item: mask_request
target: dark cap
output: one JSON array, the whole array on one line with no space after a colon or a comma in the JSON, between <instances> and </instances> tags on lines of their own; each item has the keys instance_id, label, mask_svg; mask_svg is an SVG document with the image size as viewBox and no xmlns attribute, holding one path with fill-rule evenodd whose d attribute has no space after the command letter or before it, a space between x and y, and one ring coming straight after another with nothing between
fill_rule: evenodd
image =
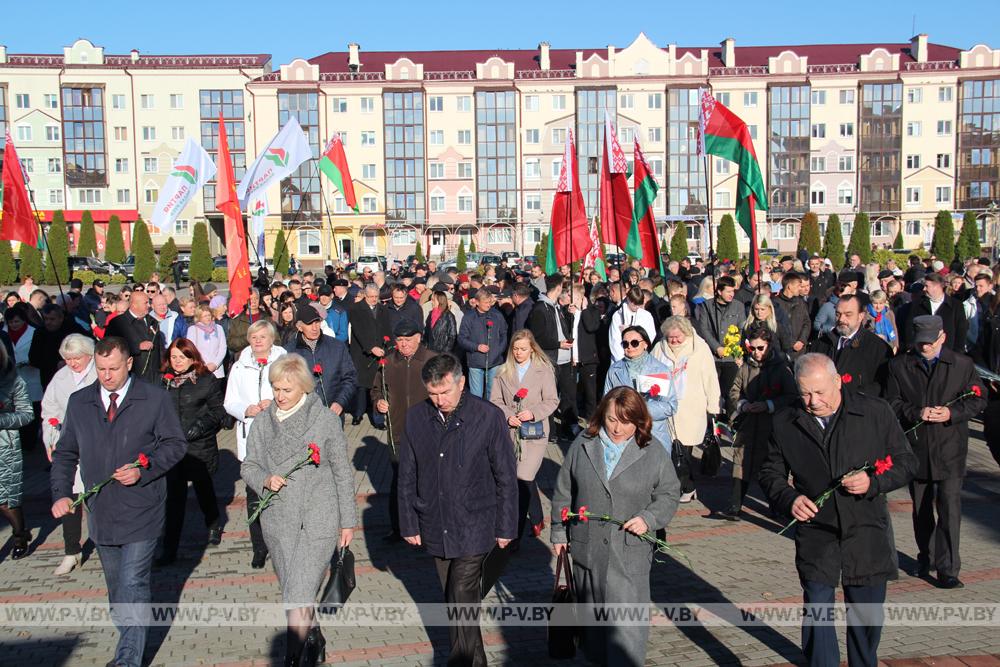
<instances>
[{"instance_id":1,"label":"dark cap","mask_svg":"<svg viewBox=\"0 0 1000 667\"><path fill-rule=\"evenodd\" d=\"M105 283L103 280L99 279L95 279L92 284L93 286L98 287L105 287Z\"/></svg>"},{"instance_id":2,"label":"dark cap","mask_svg":"<svg viewBox=\"0 0 1000 667\"><path fill-rule=\"evenodd\" d=\"M446 294L450 292L450 290L448 286L442 282L437 282L434 286L432 291L436 293L442 293Z\"/></svg>"},{"instance_id":3,"label":"dark cap","mask_svg":"<svg viewBox=\"0 0 1000 667\"><path fill-rule=\"evenodd\" d=\"M423 284L425 285L427 281L426 278L422 277L417 277L415 278L414 278L411 284L414 286Z\"/></svg>"},{"instance_id":4,"label":"dark cap","mask_svg":"<svg viewBox=\"0 0 1000 667\"><path fill-rule=\"evenodd\" d=\"M455 281L452 276L445 272L439 272L435 274L439 282L448 285L453 285Z\"/></svg>"},{"instance_id":5,"label":"dark cap","mask_svg":"<svg viewBox=\"0 0 1000 667\"><path fill-rule=\"evenodd\" d=\"M512 298L513 294L513 293L512 289L508 288L501 290L499 296L501 298Z\"/></svg>"},{"instance_id":6,"label":"dark cap","mask_svg":"<svg viewBox=\"0 0 1000 667\"><path fill-rule=\"evenodd\" d=\"M500 294L500 290L499 286L495 285L490 285L485 288L485 289L489 292L495 296L499 295Z\"/></svg>"},{"instance_id":7,"label":"dark cap","mask_svg":"<svg viewBox=\"0 0 1000 667\"><path fill-rule=\"evenodd\" d=\"M884 269L879 272L877 276L879 280L894 277L894 273L890 270Z\"/></svg>"},{"instance_id":8,"label":"dark cap","mask_svg":"<svg viewBox=\"0 0 1000 667\"><path fill-rule=\"evenodd\" d=\"M927 343L931 343L937 340L943 329L943 322L941 317L934 315L922 315L913 318L914 333L913 340L914 344Z\"/></svg>"},{"instance_id":9,"label":"dark cap","mask_svg":"<svg viewBox=\"0 0 1000 667\"><path fill-rule=\"evenodd\" d=\"M780 262L793 261L794 261L793 257L786 255L781 257Z\"/></svg>"},{"instance_id":10,"label":"dark cap","mask_svg":"<svg viewBox=\"0 0 1000 667\"><path fill-rule=\"evenodd\" d=\"M837 279L837 283L856 283L860 284L860 276L856 271L845 270L840 272Z\"/></svg>"},{"instance_id":11,"label":"dark cap","mask_svg":"<svg viewBox=\"0 0 1000 667\"><path fill-rule=\"evenodd\" d=\"M213 293L211 292L217 291L217 287L213 283L209 282L210 283L205 283L202 289L202 292L207 295Z\"/></svg>"},{"instance_id":12,"label":"dark cap","mask_svg":"<svg viewBox=\"0 0 1000 667\"><path fill-rule=\"evenodd\" d=\"M318 287L317 292L317 296L333 296L333 288L327 284L323 284Z\"/></svg>"},{"instance_id":13,"label":"dark cap","mask_svg":"<svg viewBox=\"0 0 1000 667\"><path fill-rule=\"evenodd\" d=\"M332 281L332 287L350 287L350 282L346 279L340 278Z\"/></svg>"},{"instance_id":14,"label":"dark cap","mask_svg":"<svg viewBox=\"0 0 1000 667\"><path fill-rule=\"evenodd\" d=\"M421 333L421 329L417 325L407 318L404 317L397 323L393 329L393 333L394 337L408 337Z\"/></svg>"},{"instance_id":15,"label":"dark cap","mask_svg":"<svg viewBox=\"0 0 1000 667\"><path fill-rule=\"evenodd\" d=\"M296 316L296 323L311 324L321 320L322 319L317 310L310 306L309 306L298 309Z\"/></svg>"}]
</instances>

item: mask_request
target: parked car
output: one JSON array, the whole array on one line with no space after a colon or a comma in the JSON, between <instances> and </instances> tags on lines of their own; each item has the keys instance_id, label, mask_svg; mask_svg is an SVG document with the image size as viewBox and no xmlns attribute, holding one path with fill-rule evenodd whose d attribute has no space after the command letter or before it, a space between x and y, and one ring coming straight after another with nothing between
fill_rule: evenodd
<instances>
[{"instance_id":1,"label":"parked car","mask_svg":"<svg viewBox=\"0 0 1000 667\"><path fill-rule=\"evenodd\" d=\"M458 269L457 262L457 258L453 258L440 263L439 262L438 269L444 271L450 268L454 268ZM465 271L473 271L479 267L480 265L479 261L475 258L467 256L466 261Z\"/></svg>"},{"instance_id":2,"label":"parked car","mask_svg":"<svg viewBox=\"0 0 1000 667\"><path fill-rule=\"evenodd\" d=\"M498 255L490 254L483 254L480 260L480 265L498 265L502 258Z\"/></svg>"},{"instance_id":3,"label":"parked car","mask_svg":"<svg viewBox=\"0 0 1000 667\"><path fill-rule=\"evenodd\" d=\"M111 276L112 272L111 268L108 263L94 257L76 256L70 256L68 259L70 278L78 271L89 271L95 274Z\"/></svg>"},{"instance_id":4,"label":"parked car","mask_svg":"<svg viewBox=\"0 0 1000 667\"><path fill-rule=\"evenodd\" d=\"M180 265L180 278L181 282L190 281L190 276L189 270L190 266L190 259L185 259L183 260L177 259L172 266ZM171 270L170 280L174 274Z\"/></svg>"},{"instance_id":5,"label":"parked car","mask_svg":"<svg viewBox=\"0 0 1000 667\"><path fill-rule=\"evenodd\" d=\"M534 255L527 255L522 258L522 263L525 267L529 267L537 264L537 257Z\"/></svg>"},{"instance_id":6,"label":"parked car","mask_svg":"<svg viewBox=\"0 0 1000 667\"><path fill-rule=\"evenodd\" d=\"M213 268L227 268L228 266L227 257L223 256L218 256L213 259Z\"/></svg>"},{"instance_id":7,"label":"parked car","mask_svg":"<svg viewBox=\"0 0 1000 667\"><path fill-rule=\"evenodd\" d=\"M115 265L119 273L125 275L127 281L131 281L134 280L135 261L135 255L128 255L124 262Z\"/></svg>"},{"instance_id":8,"label":"parked car","mask_svg":"<svg viewBox=\"0 0 1000 667\"><path fill-rule=\"evenodd\" d=\"M501 257L506 260L507 260L509 265L513 265L519 263L521 259L520 253L513 251L505 251L501 253Z\"/></svg>"},{"instance_id":9,"label":"parked car","mask_svg":"<svg viewBox=\"0 0 1000 667\"><path fill-rule=\"evenodd\" d=\"M359 273L363 272L368 267L372 272L376 272L382 270L383 265L377 256L369 255L359 256L355 270Z\"/></svg>"}]
</instances>

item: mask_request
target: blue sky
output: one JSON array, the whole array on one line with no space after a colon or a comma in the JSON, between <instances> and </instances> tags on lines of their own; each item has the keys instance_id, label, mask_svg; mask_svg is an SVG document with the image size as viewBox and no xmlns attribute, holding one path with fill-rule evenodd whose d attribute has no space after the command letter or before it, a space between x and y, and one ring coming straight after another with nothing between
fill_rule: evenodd
<instances>
[{"instance_id":1,"label":"blue sky","mask_svg":"<svg viewBox=\"0 0 1000 667\"><path fill-rule=\"evenodd\" d=\"M126 53L134 48L149 54L234 53L271 53L275 67L296 57L308 57L329 51L344 51L348 42L359 42L364 50L403 50L535 48L539 41L548 41L555 48L625 47L642 30L659 45L673 42L683 46L710 46L731 35L739 45L793 44L843 42L908 41L916 18L916 31L929 33L932 42L967 48L981 41L1000 48L1000 3L995 0L944 1L844 0L825 2L773 0L769 2L595 2L591 0L568 2L509 0L504 2L374 1L279 2L258 0L147 3L121 0L4 2L0 40L13 53L54 53L83 36L113 53ZM173 24L169 9L176 11Z\"/></svg>"}]
</instances>

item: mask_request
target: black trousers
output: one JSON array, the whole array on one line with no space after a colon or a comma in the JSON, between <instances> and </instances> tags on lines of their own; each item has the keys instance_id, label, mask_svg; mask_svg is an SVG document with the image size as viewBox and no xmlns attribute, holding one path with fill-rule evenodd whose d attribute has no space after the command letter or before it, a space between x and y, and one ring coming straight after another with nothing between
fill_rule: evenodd
<instances>
[{"instance_id":1,"label":"black trousers","mask_svg":"<svg viewBox=\"0 0 1000 667\"><path fill-rule=\"evenodd\" d=\"M991 453L998 465L1000 465L1000 401L995 400L991 400L988 404L982 415L984 426L984 433L986 442ZM992 398L992 390L990 393Z\"/></svg>"},{"instance_id":2,"label":"black trousers","mask_svg":"<svg viewBox=\"0 0 1000 667\"><path fill-rule=\"evenodd\" d=\"M535 480L528 481L518 479L517 483L518 487L518 520L517 537L523 536L526 523L530 520L531 525L534 526L545 521L537 484Z\"/></svg>"},{"instance_id":3,"label":"black trousers","mask_svg":"<svg viewBox=\"0 0 1000 667\"><path fill-rule=\"evenodd\" d=\"M399 511L398 504L398 479L399 465L398 461L391 461L392 474L389 498L389 514L392 533L395 535L400 535Z\"/></svg>"},{"instance_id":4,"label":"black trousers","mask_svg":"<svg viewBox=\"0 0 1000 667\"><path fill-rule=\"evenodd\" d=\"M676 472L681 485L681 493L688 493L697 490L693 478L693 447L682 445L676 441L671 453Z\"/></svg>"},{"instance_id":5,"label":"black trousers","mask_svg":"<svg viewBox=\"0 0 1000 667\"><path fill-rule=\"evenodd\" d=\"M569 363L555 365L555 370L557 389L560 399L557 411L562 425L561 434L570 436L570 427L577 422L576 397L576 384L573 365ZM550 417L550 433L557 433L556 425L552 417Z\"/></svg>"},{"instance_id":6,"label":"black trousers","mask_svg":"<svg viewBox=\"0 0 1000 667\"><path fill-rule=\"evenodd\" d=\"M960 496L963 478L951 478L943 480L915 480L910 483L910 492L913 503L912 519L918 550L918 564L932 566L939 576L958 576L961 565L959 548L960 544L961 503Z\"/></svg>"},{"instance_id":7,"label":"black trousers","mask_svg":"<svg viewBox=\"0 0 1000 667\"><path fill-rule=\"evenodd\" d=\"M435 557L435 563L444 594L446 603L465 605L478 605L480 601L480 582L482 574L482 566L486 553L449 559ZM449 630L451 646L447 663L448 667L486 667L487 663L481 629L478 624L450 625Z\"/></svg>"},{"instance_id":8,"label":"black trousers","mask_svg":"<svg viewBox=\"0 0 1000 667\"><path fill-rule=\"evenodd\" d=\"M61 523L63 528L64 548L65 555L75 555L81 553L82 549L82 522L84 510L82 506L74 511L63 516Z\"/></svg>"},{"instance_id":9,"label":"black trousers","mask_svg":"<svg viewBox=\"0 0 1000 667\"><path fill-rule=\"evenodd\" d=\"M268 549L264 540L260 523L259 518L249 525L249 530L252 547L254 555L266 556L268 553ZM247 510L248 519L253 512L256 505L259 501L261 497L250 487L246 486Z\"/></svg>"},{"instance_id":10,"label":"black trousers","mask_svg":"<svg viewBox=\"0 0 1000 667\"><path fill-rule=\"evenodd\" d=\"M178 548L186 512L187 490L187 482L192 482L197 500L205 519L206 526L210 528L216 525L220 517L212 476L204 462L191 455L186 455L166 474L167 486L165 531L163 541L163 556L174 556Z\"/></svg>"},{"instance_id":11,"label":"black trousers","mask_svg":"<svg viewBox=\"0 0 1000 667\"><path fill-rule=\"evenodd\" d=\"M581 411L580 415L585 419L589 420L596 408L597 398L597 363L583 363L575 365L577 380L577 387Z\"/></svg>"},{"instance_id":12,"label":"black trousers","mask_svg":"<svg viewBox=\"0 0 1000 667\"><path fill-rule=\"evenodd\" d=\"M848 665L852 667L875 667L878 663L877 652L881 637L883 621L882 607L886 594L886 583L870 586L843 586L847 607L847 637ZM802 649L809 667L837 667L841 664L836 625L822 622L831 615L835 600L835 588L827 584L813 581L802 581L804 603L808 612L804 618L802 626Z\"/></svg>"}]
</instances>

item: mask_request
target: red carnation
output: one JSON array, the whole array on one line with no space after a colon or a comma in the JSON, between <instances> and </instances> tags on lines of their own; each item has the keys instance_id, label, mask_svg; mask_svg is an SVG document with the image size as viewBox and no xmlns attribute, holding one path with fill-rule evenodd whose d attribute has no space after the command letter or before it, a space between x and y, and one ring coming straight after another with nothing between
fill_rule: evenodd
<instances>
[{"instance_id":1,"label":"red carnation","mask_svg":"<svg viewBox=\"0 0 1000 667\"><path fill-rule=\"evenodd\" d=\"M383 336L383 340L385 343L389 343L390 341L391 340L389 336Z\"/></svg>"},{"instance_id":2,"label":"red carnation","mask_svg":"<svg viewBox=\"0 0 1000 667\"><path fill-rule=\"evenodd\" d=\"M323 369L321 365L317 363L312 367L312 371L314 375L318 375L322 374L323 370Z\"/></svg>"},{"instance_id":3,"label":"red carnation","mask_svg":"<svg viewBox=\"0 0 1000 667\"><path fill-rule=\"evenodd\" d=\"M493 327L493 321L491 320L487 320L486 323L487 327L489 328Z\"/></svg>"},{"instance_id":4,"label":"red carnation","mask_svg":"<svg viewBox=\"0 0 1000 667\"><path fill-rule=\"evenodd\" d=\"M53 427L57 427L60 425L60 421L57 418L53 417L48 420L49 425Z\"/></svg>"},{"instance_id":5,"label":"red carnation","mask_svg":"<svg viewBox=\"0 0 1000 667\"><path fill-rule=\"evenodd\" d=\"M175 378L174 374L170 373L165 373L163 376L164 380L169 382L170 381L174 380Z\"/></svg>"},{"instance_id":6,"label":"red carnation","mask_svg":"<svg viewBox=\"0 0 1000 667\"><path fill-rule=\"evenodd\" d=\"M143 468L148 469L150 464L149 459L144 453L139 453L137 461L138 465Z\"/></svg>"},{"instance_id":7,"label":"red carnation","mask_svg":"<svg viewBox=\"0 0 1000 667\"><path fill-rule=\"evenodd\" d=\"M567 522L569 517L568 516L570 511L568 507L563 507L561 511L561 515L560 516L563 523Z\"/></svg>"},{"instance_id":8,"label":"red carnation","mask_svg":"<svg viewBox=\"0 0 1000 667\"><path fill-rule=\"evenodd\" d=\"M308 294L310 295L307 295L309 300L314 301L315 301L318 299L317 295L313 294Z\"/></svg>"},{"instance_id":9,"label":"red carnation","mask_svg":"<svg viewBox=\"0 0 1000 667\"><path fill-rule=\"evenodd\" d=\"M846 373L841 376L841 379L844 384L848 384L852 382L852 378L851 374L847 373Z\"/></svg>"},{"instance_id":10,"label":"red carnation","mask_svg":"<svg viewBox=\"0 0 1000 667\"><path fill-rule=\"evenodd\" d=\"M257 358L256 361L258 365L263 366L267 364L268 359L263 357L261 358Z\"/></svg>"},{"instance_id":11,"label":"red carnation","mask_svg":"<svg viewBox=\"0 0 1000 667\"><path fill-rule=\"evenodd\" d=\"M982 396L982 392L981 388L977 385L972 385L970 388L971 393L975 396L977 397L981 397Z\"/></svg>"},{"instance_id":12,"label":"red carnation","mask_svg":"<svg viewBox=\"0 0 1000 667\"><path fill-rule=\"evenodd\" d=\"M380 358L378 362L379 366L383 366L384 367L387 363L387 359L383 357L384 358Z\"/></svg>"},{"instance_id":13,"label":"red carnation","mask_svg":"<svg viewBox=\"0 0 1000 667\"><path fill-rule=\"evenodd\" d=\"M315 443L310 443L308 447L310 451L310 458L312 463L316 465L320 465L320 451L319 446Z\"/></svg>"},{"instance_id":14,"label":"red carnation","mask_svg":"<svg viewBox=\"0 0 1000 667\"><path fill-rule=\"evenodd\" d=\"M649 395L654 398L660 395L661 390L659 384L655 384L650 387L649 391Z\"/></svg>"},{"instance_id":15,"label":"red carnation","mask_svg":"<svg viewBox=\"0 0 1000 667\"><path fill-rule=\"evenodd\" d=\"M528 394L528 388L521 388L515 393L515 398L519 400L523 400Z\"/></svg>"},{"instance_id":16,"label":"red carnation","mask_svg":"<svg viewBox=\"0 0 1000 667\"><path fill-rule=\"evenodd\" d=\"M882 475L893 467L893 463L891 457L891 455L887 455L885 459L880 460L876 460L875 465L875 474L878 476Z\"/></svg>"},{"instance_id":17,"label":"red carnation","mask_svg":"<svg viewBox=\"0 0 1000 667\"><path fill-rule=\"evenodd\" d=\"M587 516L587 512L588 506L581 506L577 511L579 518L584 522L589 522L589 517Z\"/></svg>"}]
</instances>

